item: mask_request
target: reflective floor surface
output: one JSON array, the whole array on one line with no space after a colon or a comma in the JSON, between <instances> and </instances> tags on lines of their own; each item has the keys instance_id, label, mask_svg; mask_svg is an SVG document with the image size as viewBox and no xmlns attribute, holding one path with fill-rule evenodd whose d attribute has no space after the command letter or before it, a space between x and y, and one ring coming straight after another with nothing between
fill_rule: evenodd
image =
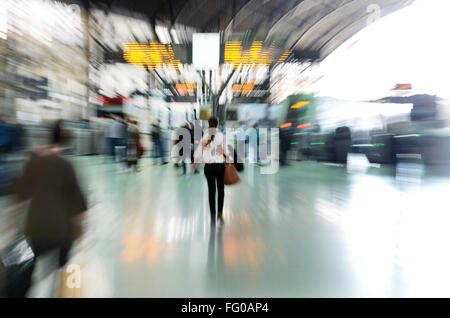
<instances>
[{"instance_id":1,"label":"reflective floor surface","mask_svg":"<svg viewBox=\"0 0 450 318\"><path fill-rule=\"evenodd\" d=\"M79 157L74 159L90 204L86 235L78 244L71 262L81 266L82 285L78 296L87 297L409 297L450 296L450 256L448 250L450 239L450 185L446 167L434 168L412 178L399 178L404 170L391 167L371 168L364 172L348 173L345 167L312 162L295 163L273 175L261 175L258 167L247 165L240 184L226 188L224 213L225 225L211 230L204 174L181 176L181 169L174 168L172 164L164 166L155 165L148 159L141 161L141 171L137 173L124 171L120 164L106 163L99 157ZM50 276L35 285L31 297L52 296L54 283Z\"/></svg>"}]
</instances>

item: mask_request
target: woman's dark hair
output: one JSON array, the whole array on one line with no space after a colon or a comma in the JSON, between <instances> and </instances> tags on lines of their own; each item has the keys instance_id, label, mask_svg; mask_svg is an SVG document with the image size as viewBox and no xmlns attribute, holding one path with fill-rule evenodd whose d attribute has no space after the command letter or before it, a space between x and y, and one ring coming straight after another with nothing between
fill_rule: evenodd
<instances>
[{"instance_id":1,"label":"woman's dark hair","mask_svg":"<svg viewBox=\"0 0 450 318\"><path fill-rule=\"evenodd\" d=\"M218 127L218 119L216 117L212 117L208 120L209 128L214 128Z\"/></svg>"},{"instance_id":2,"label":"woman's dark hair","mask_svg":"<svg viewBox=\"0 0 450 318\"><path fill-rule=\"evenodd\" d=\"M69 138L67 131L63 129L63 120L57 120L54 124L52 130L52 143L55 144L63 145L67 143Z\"/></svg>"},{"instance_id":3,"label":"woman's dark hair","mask_svg":"<svg viewBox=\"0 0 450 318\"><path fill-rule=\"evenodd\" d=\"M218 126L218 119L215 117L210 117L209 121L208 119L209 128L217 128ZM215 135L212 135L208 141L205 146L209 145L213 140L214 142Z\"/></svg>"}]
</instances>

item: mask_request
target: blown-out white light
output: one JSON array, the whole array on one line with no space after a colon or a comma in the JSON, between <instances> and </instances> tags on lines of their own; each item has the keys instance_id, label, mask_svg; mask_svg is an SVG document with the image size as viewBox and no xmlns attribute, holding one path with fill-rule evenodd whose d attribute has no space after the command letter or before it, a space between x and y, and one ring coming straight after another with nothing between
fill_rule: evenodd
<instances>
[{"instance_id":1,"label":"blown-out white light","mask_svg":"<svg viewBox=\"0 0 450 318\"><path fill-rule=\"evenodd\" d=\"M450 10L450 2L445 0L437 0L431 1L417 0L414 4L377 21L370 25L345 43L321 63L321 72L325 75L319 84L320 95L355 100L380 98L393 93L389 90L397 83L413 83L413 93L419 93L436 94L441 97L450 98L448 87L450 72L450 62L448 58L450 51L450 46L445 38L445 30L450 29L450 20L447 15Z\"/></svg>"}]
</instances>

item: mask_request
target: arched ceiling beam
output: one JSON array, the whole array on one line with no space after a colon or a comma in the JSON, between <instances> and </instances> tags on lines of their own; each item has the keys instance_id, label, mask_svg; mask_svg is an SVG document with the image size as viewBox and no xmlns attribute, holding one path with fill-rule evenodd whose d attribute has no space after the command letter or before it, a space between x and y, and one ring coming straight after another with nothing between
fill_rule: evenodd
<instances>
[{"instance_id":1,"label":"arched ceiling beam","mask_svg":"<svg viewBox=\"0 0 450 318\"><path fill-rule=\"evenodd\" d=\"M332 42L339 36L343 35L344 31L366 20L370 15L370 13L366 13L357 19L350 19L351 21L342 27L319 47L317 51L321 52ZM384 7L384 10L388 13L385 16L391 13L396 9L400 9L398 5L394 4L389 6ZM349 39L357 33L351 32L349 35L344 37L344 38L337 47L341 44L345 43ZM400 7L405 7L411 5L412 1L406 0L404 4ZM325 54L321 59L325 58L328 54ZM360 31L365 28L364 27L360 29Z\"/></svg>"},{"instance_id":2,"label":"arched ceiling beam","mask_svg":"<svg viewBox=\"0 0 450 318\"><path fill-rule=\"evenodd\" d=\"M230 26L232 32L234 25L236 17L240 14L245 7L250 4L253 0L246 0L244 4L236 11L235 4L236 6L236 0L233 0L234 12L233 12L230 20L224 30L226 31L224 32L229 32Z\"/></svg>"},{"instance_id":3,"label":"arched ceiling beam","mask_svg":"<svg viewBox=\"0 0 450 318\"><path fill-rule=\"evenodd\" d=\"M331 11L321 17L317 20L304 31L294 42L289 48L289 50L293 50L306 34L312 30L310 29L312 29L323 21L325 20L331 15L338 11L343 10L349 5L360 0L351 0L343 5L331 8Z\"/></svg>"}]
</instances>

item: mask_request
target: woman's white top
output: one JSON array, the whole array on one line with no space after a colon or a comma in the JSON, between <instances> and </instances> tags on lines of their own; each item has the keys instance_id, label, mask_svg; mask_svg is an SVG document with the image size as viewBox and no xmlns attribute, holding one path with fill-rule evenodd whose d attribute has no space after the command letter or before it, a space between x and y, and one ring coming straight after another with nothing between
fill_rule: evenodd
<instances>
[{"instance_id":1,"label":"woman's white top","mask_svg":"<svg viewBox=\"0 0 450 318\"><path fill-rule=\"evenodd\" d=\"M216 163L224 163L224 154L226 151L226 142L225 138L223 134L219 129L215 128L216 129L208 129L208 133L203 136L194 154L194 162L199 163L209 163L207 164ZM209 143L212 135L215 135L214 139Z\"/></svg>"}]
</instances>

